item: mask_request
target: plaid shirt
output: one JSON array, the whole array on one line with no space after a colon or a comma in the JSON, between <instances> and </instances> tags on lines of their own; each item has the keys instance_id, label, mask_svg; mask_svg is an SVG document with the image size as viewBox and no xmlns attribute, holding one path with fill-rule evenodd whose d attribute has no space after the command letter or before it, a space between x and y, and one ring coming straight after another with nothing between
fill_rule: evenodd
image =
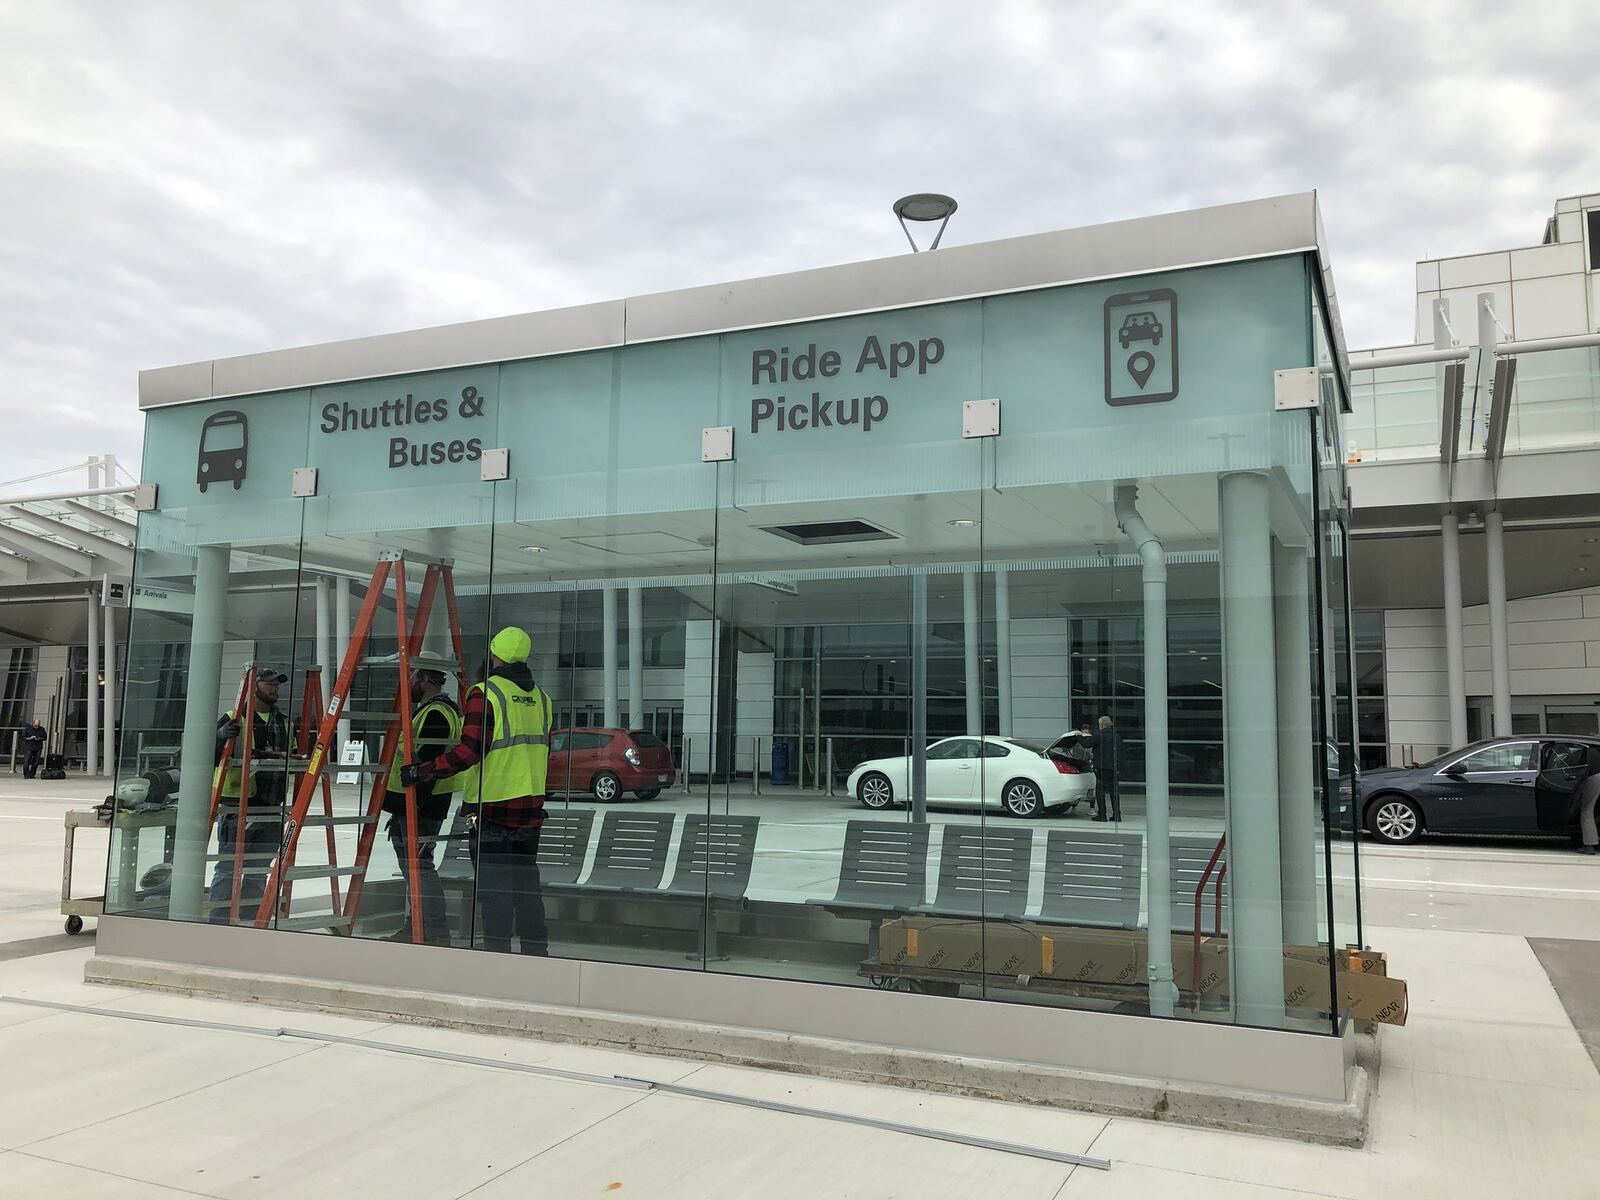
<instances>
[{"instance_id":1,"label":"plaid shirt","mask_svg":"<svg viewBox=\"0 0 1600 1200\"><path fill-rule=\"evenodd\" d=\"M460 743L421 767L422 778L433 780L454 775L478 764L482 758L484 745L492 739L493 714L483 690L475 688L468 691L462 704L463 726ZM476 805L479 816L498 826L509 828L528 828L542 825L545 796L541 795L526 795L487 805Z\"/></svg>"}]
</instances>

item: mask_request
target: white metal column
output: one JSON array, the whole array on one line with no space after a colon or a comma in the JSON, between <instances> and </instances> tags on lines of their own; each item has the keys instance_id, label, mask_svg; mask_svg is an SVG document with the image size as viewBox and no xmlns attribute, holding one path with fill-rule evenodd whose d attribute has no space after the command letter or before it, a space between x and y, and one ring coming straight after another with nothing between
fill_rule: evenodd
<instances>
[{"instance_id":1,"label":"white metal column","mask_svg":"<svg viewBox=\"0 0 1600 1200\"><path fill-rule=\"evenodd\" d=\"M117 772L117 735L116 716L118 707L116 607L106 606L102 608L104 620L104 634L102 651L104 683L103 700L103 733L104 745L103 762L105 773L114 778Z\"/></svg>"},{"instance_id":2,"label":"white metal column","mask_svg":"<svg viewBox=\"0 0 1600 1200\"><path fill-rule=\"evenodd\" d=\"M175 920L198 920L205 887L205 857L210 837L210 794L214 762L216 721L220 710L221 670L230 551L226 546L203 546L198 548L180 769L180 781L171 882L170 917Z\"/></svg>"},{"instance_id":3,"label":"white metal column","mask_svg":"<svg viewBox=\"0 0 1600 1200\"><path fill-rule=\"evenodd\" d=\"M1278 749L1273 584L1270 527L1270 480L1261 473L1237 472L1222 475L1219 484L1222 604L1225 779L1232 1000L1239 1022L1279 1028L1284 1024L1283 925L1278 792Z\"/></svg>"},{"instance_id":4,"label":"white metal column","mask_svg":"<svg viewBox=\"0 0 1600 1200\"><path fill-rule=\"evenodd\" d=\"M101 614L98 596L92 592L86 597L87 613L86 726L86 776L93 777L99 774L98 752L99 748L99 702L98 679L100 668L99 642ZM92 464L91 473L98 469ZM62 725L65 730L66 724L64 719Z\"/></svg>"},{"instance_id":5,"label":"white metal column","mask_svg":"<svg viewBox=\"0 0 1600 1200\"><path fill-rule=\"evenodd\" d=\"M1284 936L1290 944L1315 945L1318 939L1317 870L1319 794L1322 782L1314 749L1313 689L1308 551L1304 546L1275 544L1273 558L1278 748L1279 847Z\"/></svg>"},{"instance_id":6,"label":"white metal column","mask_svg":"<svg viewBox=\"0 0 1600 1200\"><path fill-rule=\"evenodd\" d=\"M966 569L962 574L966 716L966 731L969 736L980 736L982 732L983 703L981 673L981 629L979 619L978 584L976 570Z\"/></svg>"},{"instance_id":7,"label":"white metal column","mask_svg":"<svg viewBox=\"0 0 1600 1200\"><path fill-rule=\"evenodd\" d=\"M1012 660L1008 571L1000 569L994 572L998 709L998 731L1001 737L1009 737L1013 734L1012 683Z\"/></svg>"},{"instance_id":8,"label":"white metal column","mask_svg":"<svg viewBox=\"0 0 1600 1200\"><path fill-rule=\"evenodd\" d=\"M627 591L628 659L628 687L629 723L634 729L647 727L643 695L643 640L642 589L638 583L629 583Z\"/></svg>"},{"instance_id":9,"label":"white metal column","mask_svg":"<svg viewBox=\"0 0 1600 1200\"><path fill-rule=\"evenodd\" d=\"M318 576L315 580L315 661L321 669L321 685L323 701L327 703L333 690L334 678L332 646L331 583L326 576Z\"/></svg>"},{"instance_id":10,"label":"white metal column","mask_svg":"<svg viewBox=\"0 0 1600 1200\"><path fill-rule=\"evenodd\" d=\"M1509 736L1512 732L1511 696L1510 691L1507 608L1504 554L1503 515L1496 508L1485 515L1487 577L1487 602L1489 622L1492 694L1493 732L1495 736Z\"/></svg>"},{"instance_id":11,"label":"white metal column","mask_svg":"<svg viewBox=\"0 0 1600 1200\"><path fill-rule=\"evenodd\" d=\"M1445 639L1450 736L1450 746L1458 747L1467 745L1466 695L1463 642L1463 614L1460 559L1459 520L1453 513L1441 517L1441 535L1444 607L1443 612Z\"/></svg>"},{"instance_id":12,"label":"white metal column","mask_svg":"<svg viewBox=\"0 0 1600 1200\"><path fill-rule=\"evenodd\" d=\"M618 622L618 609L616 588L608 583L603 589L603 696L604 722L607 727L616 727L619 722L618 667L617 656Z\"/></svg>"},{"instance_id":13,"label":"white metal column","mask_svg":"<svg viewBox=\"0 0 1600 1200\"><path fill-rule=\"evenodd\" d=\"M335 672L341 668L347 655L351 630L351 592L349 579L341 576L334 581L334 664ZM339 723L337 734L338 750L349 742L351 730L350 721L344 720ZM325 683L325 701L330 697L333 689L334 679L330 677Z\"/></svg>"}]
</instances>

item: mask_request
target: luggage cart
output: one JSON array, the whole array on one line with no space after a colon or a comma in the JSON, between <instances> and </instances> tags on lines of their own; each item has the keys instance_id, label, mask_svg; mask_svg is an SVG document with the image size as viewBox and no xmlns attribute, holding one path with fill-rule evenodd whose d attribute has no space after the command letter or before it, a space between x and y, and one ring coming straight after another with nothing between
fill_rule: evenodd
<instances>
[{"instance_id":1,"label":"luggage cart","mask_svg":"<svg viewBox=\"0 0 1600 1200\"><path fill-rule=\"evenodd\" d=\"M64 843L61 896L61 912L65 919L64 927L67 934L76 935L83 930L83 918L87 916L100 917L104 910L104 895L74 898L72 894L73 868L76 832L81 827L102 826L110 829L110 810L87 809L83 810L69 810L64 813L65 838Z\"/></svg>"}]
</instances>

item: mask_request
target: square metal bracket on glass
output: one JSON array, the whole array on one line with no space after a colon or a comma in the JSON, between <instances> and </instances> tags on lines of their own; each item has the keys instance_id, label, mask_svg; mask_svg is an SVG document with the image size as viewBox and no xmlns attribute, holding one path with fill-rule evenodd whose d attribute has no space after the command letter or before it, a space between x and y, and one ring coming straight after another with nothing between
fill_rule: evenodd
<instances>
[{"instance_id":1,"label":"square metal bracket on glass","mask_svg":"<svg viewBox=\"0 0 1600 1200\"><path fill-rule=\"evenodd\" d=\"M133 506L136 512L147 512L156 510L158 502L158 484L140 484L133 490Z\"/></svg>"},{"instance_id":2,"label":"square metal bracket on glass","mask_svg":"<svg viewBox=\"0 0 1600 1200\"><path fill-rule=\"evenodd\" d=\"M982 399L962 402L962 435L964 439L995 437L1000 434L1000 401L996 399Z\"/></svg>"},{"instance_id":3,"label":"square metal bracket on glass","mask_svg":"<svg viewBox=\"0 0 1600 1200\"><path fill-rule=\"evenodd\" d=\"M708 427L702 429L702 462L732 461L734 455L734 427L730 426Z\"/></svg>"},{"instance_id":4,"label":"square metal bracket on glass","mask_svg":"<svg viewBox=\"0 0 1600 1200\"><path fill-rule=\"evenodd\" d=\"M295 468L292 473L291 496L295 498L303 498L317 496L318 469L313 467Z\"/></svg>"},{"instance_id":5,"label":"square metal bracket on glass","mask_svg":"<svg viewBox=\"0 0 1600 1200\"><path fill-rule=\"evenodd\" d=\"M509 450L505 448L483 449L480 460L480 479L485 482L502 481L509 478Z\"/></svg>"},{"instance_id":6,"label":"square metal bracket on glass","mask_svg":"<svg viewBox=\"0 0 1600 1200\"><path fill-rule=\"evenodd\" d=\"M1278 370L1274 372L1274 411L1316 410L1320 403L1319 368L1308 367Z\"/></svg>"}]
</instances>

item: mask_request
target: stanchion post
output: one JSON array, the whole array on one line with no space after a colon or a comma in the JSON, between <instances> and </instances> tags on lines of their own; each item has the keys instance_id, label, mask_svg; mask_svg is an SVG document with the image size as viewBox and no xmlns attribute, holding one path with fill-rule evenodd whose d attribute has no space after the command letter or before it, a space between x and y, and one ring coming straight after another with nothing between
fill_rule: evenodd
<instances>
[{"instance_id":1,"label":"stanchion post","mask_svg":"<svg viewBox=\"0 0 1600 1200\"><path fill-rule=\"evenodd\" d=\"M690 769L692 741L689 735L685 735L682 740L682 758L680 776L681 789L685 794L690 791Z\"/></svg>"},{"instance_id":2,"label":"stanchion post","mask_svg":"<svg viewBox=\"0 0 1600 1200\"><path fill-rule=\"evenodd\" d=\"M753 735L752 783L753 795L761 796L760 776L762 739L760 735Z\"/></svg>"},{"instance_id":3,"label":"stanchion post","mask_svg":"<svg viewBox=\"0 0 1600 1200\"><path fill-rule=\"evenodd\" d=\"M825 778L826 782L825 793L830 798L835 795L834 787L835 773L834 767L833 738L829 737L826 742L826 773Z\"/></svg>"}]
</instances>

